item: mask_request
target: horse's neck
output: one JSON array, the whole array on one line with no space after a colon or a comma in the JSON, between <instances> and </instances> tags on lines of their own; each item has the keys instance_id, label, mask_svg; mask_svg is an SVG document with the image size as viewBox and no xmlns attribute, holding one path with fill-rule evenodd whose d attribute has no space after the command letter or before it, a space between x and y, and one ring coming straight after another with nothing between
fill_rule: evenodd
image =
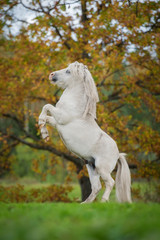
<instances>
[{"instance_id":1,"label":"horse's neck","mask_svg":"<svg viewBox=\"0 0 160 240\"><path fill-rule=\"evenodd\" d=\"M83 114L84 110L86 105L87 99L84 93L84 88L82 84L79 84L65 89L59 101L56 106L59 108L63 109L67 111L69 111L70 114L79 115Z\"/></svg>"}]
</instances>

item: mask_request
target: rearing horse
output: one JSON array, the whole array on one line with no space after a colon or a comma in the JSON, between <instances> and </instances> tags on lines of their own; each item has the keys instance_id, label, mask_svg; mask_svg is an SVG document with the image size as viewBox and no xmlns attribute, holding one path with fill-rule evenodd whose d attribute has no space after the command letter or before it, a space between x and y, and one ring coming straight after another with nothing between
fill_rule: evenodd
<instances>
[{"instance_id":1,"label":"rearing horse","mask_svg":"<svg viewBox=\"0 0 160 240\"><path fill-rule=\"evenodd\" d=\"M116 180L116 195L119 202L131 202L131 194L130 190L131 180L129 168L125 158L125 154L119 152L116 142L98 126L95 120L96 118L96 104L99 100L97 90L93 79L87 67L81 63L75 62L64 69L53 72L48 76L51 83L55 84L64 89L63 93L60 99L57 103L55 107L50 104L45 104L39 117L39 123L43 139L48 140L49 136L48 132L46 128L46 123L50 124L51 126L56 127L64 143L69 150L81 158L86 160L87 164L86 165L88 170L92 191L88 198L83 203L93 202L101 188L100 176L105 184L105 191L102 198L102 202L108 201L110 193ZM115 182L111 176L111 173L117 164L118 167ZM46 115L49 111L50 116Z\"/></svg>"}]
</instances>

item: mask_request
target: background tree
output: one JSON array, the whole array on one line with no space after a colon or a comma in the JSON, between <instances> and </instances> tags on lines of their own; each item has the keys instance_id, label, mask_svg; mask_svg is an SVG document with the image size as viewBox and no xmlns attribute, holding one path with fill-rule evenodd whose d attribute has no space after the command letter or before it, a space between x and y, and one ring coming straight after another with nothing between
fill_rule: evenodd
<instances>
[{"instance_id":1,"label":"background tree","mask_svg":"<svg viewBox=\"0 0 160 240\"><path fill-rule=\"evenodd\" d=\"M75 164L79 173L85 163L69 154L60 141L54 129L52 142L45 144L40 140L39 131L36 124L41 107L45 102L55 104L61 93L57 88L51 88L47 79L50 72L59 69L76 60L82 62L88 66L97 85L101 101L98 105L98 121L102 128L107 132L117 141L120 151L127 152L130 165L135 164L140 167L139 175L145 177L147 173L152 176L159 176L159 172L151 171L154 164L154 170L159 163L160 157L159 117L160 71L160 1L94 1L90 0L72 1L42 1L38 0L30 1L16 0L18 1L2 1L1 6L1 57L1 79L0 83L1 89L1 115L2 151L3 155L20 142L34 148L47 150ZM90 191L90 185L86 176L80 174L80 181L82 189L82 199L86 198ZM28 18L17 17L16 10L26 11L26 17L33 13L33 20L28 22ZM13 26L19 22L23 23L20 30L15 36ZM39 109L34 108L32 102L39 102ZM144 174L144 166L149 170ZM32 121L31 128L27 125ZM5 119L11 119L12 123L7 121Z\"/></svg>"}]
</instances>

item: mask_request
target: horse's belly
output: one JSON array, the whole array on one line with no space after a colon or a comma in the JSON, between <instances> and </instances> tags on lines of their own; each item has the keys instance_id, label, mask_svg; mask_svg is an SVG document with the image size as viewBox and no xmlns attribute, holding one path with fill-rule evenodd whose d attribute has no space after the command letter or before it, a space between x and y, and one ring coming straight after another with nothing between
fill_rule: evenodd
<instances>
[{"instance_id":1,"label":"horse's belly","mask_svg":"<svg viewBox=\"0 0 160 240\"><path fill-rule=\"evenodd\" d=\"M77 120L65 125L58 125L57 128L62 139L67 148L71 151L80 156L85 157L89 156L91 150L98 140L99 136L101 133L101 131L97 124L93 122L89 122L84 120Z\"/></svg>"}]
</instances>

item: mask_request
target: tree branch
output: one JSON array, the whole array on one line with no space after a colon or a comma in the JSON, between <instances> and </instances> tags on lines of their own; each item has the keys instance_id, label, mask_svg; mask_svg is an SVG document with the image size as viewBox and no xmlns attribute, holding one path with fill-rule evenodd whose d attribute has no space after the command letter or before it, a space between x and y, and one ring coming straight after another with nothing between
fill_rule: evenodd
<instances>
[{"instance_id":1,"label":"tree branch","mask_svg":"<svg viewBox=\"0 0 160 240\"><path fill-rule=\"evenodd\" d=\"M23 128L23 122L21 121L15 116L8 113L5 113L1 115L4 117L9 118L13 120L22 128Z\"/></svg>"},{"instance_id":2,"label":"tree branch","mask_svg":"<svg viewBox=\"0 0 160 240\"><path fill-rule=\"evenodd\" d=\"M139 0L137 0L136 5L136 17L138 17L138 6Z\"/></svg>"},{"instance_id":3,"label":"tree branch","mask_svg":"<svg viewBox=\"0 0 160 240\"><path fill-rule=\"evenodd\" d=\"M109 95L106 101L102 101L105 103L111 101L120 99L120 96L119 95L122 91L122 89L120 89L116 91Z\"/></svg>"},{"instance_id":4,"label":"tree branch","mask_svg":"<svg viewBox=\"0 0 160 240\"><path fill-rule=\"evenodd\" d=\"M129 0L128 1L129 8L131 5L131 1Z\"/></svg>"},{"instance_id":5,"label":"tree branch","mask_svg":"<svg viewBox=\"0 0 160 240\"><path fill-rule=\"evenodd\" d=\"M84 164L83 160L79 159L68 154L58 150L54 148L47 144L43 144L42 146L42 144L34 143L26 141L26 140L14 135L10 135L11 138L20 142L32 148L42 150L48 151L60 157L62 157L69 161L73 162L76 166L80 168L80 166L81 168Z\"/></svg>"},{"instance_id":6,"label":"tree branch","mask_svg":"<svg viewBox=\"0 0 160 240\"><path fill-rule=\"evenodd\" d=\"M108 78L113 75L117 73L119 73L125 70L121 69L123 70L120 69L118 69L110 73L106 76L105 77L98 85L97 83L97 87L99 87L103 86L107 78ZM133 66L131 64L126 66L123 68L127 68ZM117 85L113 83L110 84L110 83L104 85ZM124 83L119 83L121 84L118 84L119 85L124 85ZM108 74L108 71L107 72Z\"/></svg>"},{"instance_id":7,"label":"tree branch","mask_svg":"<svg viewBox=\"0 0 160 240\"><path fill-rule=\"evenodd\" d=\"M81 0L81 5L82 13L81 20L82 22L86 22L88 20L87 15L87 6L86 5L87 1L85 0Z\"/></svg>"},{"instance_id":8,"label":"tree branch","mask_svg":"<svg viewBox=\"0 0 160 240\"><path fill-rule=\"evenodd\" d=\"M116 111L126 105L124 104L122 104L116 107L112 110L110 112L112 113Z\"/></svg>"},{"instance_id":9,"label":"tree branch","mask_svg":"<svg viewBox=\"0 0 160 240\"><path fill-rule=\"evenodd\" d=\"M37 138L30 133L28 132L24 129L24 125L22 121L21 121L16 117L10 114L2 114L2 116L9 118L13 120L17 123L20 128L20 130L24 132L27 138L28 137L29 137L35 141L36 141L39 139Z\"/></svg>"},{"instance_id":10,"label":"tree branch","mask_svg":"<svg viewBox=\"0 0 160 240\"><path fill-rule=\"evenodd\" d=\"M32 8L24 4L22 0L20 0L20 4L25 8L32 11L42 13L43 11L36 8Z\"/></svg>"},{"instance_id":11,"label":"tree branch","mask_svg":"<svg viewBox=\"0 0 160 240\"><path fill-rule=\"evenodd\" d=\"M2 146L2 150L0 152L1 157L2 156L4 152L18 145L19 143L16 139L12 144L8 145L6 146L8 147L3 148Z\"/></svg>"},{"instance_id":12,"label":"tree branch","mask_svg":"<svg viewBox=\"0 0 160 240\"><path fill-rule=\"evenodd\" d=\"M80 2L80 0L75 0L73 3L73 0L70 2L66 2L61 4L60 2L59 5L70 5Z\"/></svg>"}]
</instances>

